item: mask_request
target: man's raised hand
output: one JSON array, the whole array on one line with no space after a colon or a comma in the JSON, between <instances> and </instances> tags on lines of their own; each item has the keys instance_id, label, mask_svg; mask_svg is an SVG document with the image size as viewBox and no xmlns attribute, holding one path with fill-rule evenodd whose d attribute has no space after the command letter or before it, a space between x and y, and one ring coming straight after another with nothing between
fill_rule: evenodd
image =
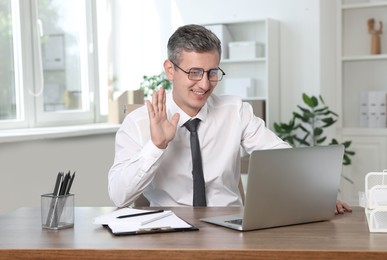
<instances>
[{"instance_id":1,"label":"man's raised hand","mask_svg":"<svg viewBox=\"0 0 387 260\"><path fill-rule=\"evenodd\" d=\"M151 140L158 148L163 149L167 147L169 142L173 139L176 133L177 124L179 119L180 115L177 113L173 115L170 121L168 120L166 110L166 94L165 90L161 87L159 91L154 91L152 95L152 103L148 99L146 102L150 123Z\"/></svg>"}]
</instances>

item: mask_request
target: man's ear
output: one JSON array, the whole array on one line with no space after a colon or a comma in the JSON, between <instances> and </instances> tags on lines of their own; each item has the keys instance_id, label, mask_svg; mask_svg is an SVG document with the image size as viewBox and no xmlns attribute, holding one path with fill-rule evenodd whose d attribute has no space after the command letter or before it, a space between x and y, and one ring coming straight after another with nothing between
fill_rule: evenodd
<instances>
[{"instance_id":1,"label":"man's ear","mask_svg":"<svg viewBox=\"0 0 387 260\"><path fill-rule=\"evenodd\" d=\"M168 79L168 80L172 81L174 78L174 67L173 63L169 60L168 59L164 61L164 70L166 75Z\"/></svg>"}]
</instances>

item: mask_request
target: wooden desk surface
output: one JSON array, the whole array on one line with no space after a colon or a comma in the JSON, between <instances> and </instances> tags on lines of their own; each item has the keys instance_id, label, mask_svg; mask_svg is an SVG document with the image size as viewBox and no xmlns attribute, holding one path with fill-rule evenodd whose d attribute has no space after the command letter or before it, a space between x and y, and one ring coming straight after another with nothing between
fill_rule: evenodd
<instances>
[{"instance_id":1,"label":"wooden desk surface","mask_svg":"<svg viewBox=\"0 0 387 260\"><path fill-rule=\"evenodd\" d=\"M239 232L198 221L202 217L237 213L239 208L171 208L177 215L199 228L196 232L184 232L130 236L114 236L101 226L92 224L92 218L114 210L112 207L76 207L75 212L75 224L73 228L57 231L41 229L40 208L21 208L8 214L0 216L0 258L13 259L17 257L32 258L75 258L79 259L84 258L94 259L101 258L130 258L143 259L164 258L173 259L196 258L220 258L225 259L258 258L305 258L316 259L320 258L369 259L387 259L387 233L370 233L367 224L363 208L355 208L353 213L337 216L331 221L245 232Z\"/></svg>"}]
</instances>

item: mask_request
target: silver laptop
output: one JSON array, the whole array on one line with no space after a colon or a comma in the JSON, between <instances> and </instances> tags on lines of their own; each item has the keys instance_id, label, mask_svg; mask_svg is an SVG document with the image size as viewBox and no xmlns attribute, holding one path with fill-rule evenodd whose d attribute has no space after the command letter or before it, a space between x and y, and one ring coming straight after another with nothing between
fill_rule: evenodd
<instances>
[{"instance_id":1,"label":"silver laptop","mask_svg":"<svg viewBox=\"0 0 387 260\"><path fill-rule=\"evenodd\" d=\"M243 214L203 218L200 220L210 223L219 225L237 230L245 231L329 220L334 214L339 187L344 149L344 145L329 145L323 146L305 147L254 151L250 157L245 203Z\"/></svg>"}]
</instances>

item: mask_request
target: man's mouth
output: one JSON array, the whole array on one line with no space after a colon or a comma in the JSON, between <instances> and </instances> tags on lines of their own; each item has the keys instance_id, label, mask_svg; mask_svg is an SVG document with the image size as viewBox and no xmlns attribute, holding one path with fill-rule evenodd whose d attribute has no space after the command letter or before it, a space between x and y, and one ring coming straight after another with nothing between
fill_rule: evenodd
<instances>
[{"instance_id":1,"label":"man's mouth","mask_svg":"<svg viewBox=\"0 0 387 260\"><path fill-rule=\"evenodd\" d=\"M194 94L199 95L203 95L207 93L204 91L198 91L192 90Z\"/></svg>"}]
</instances>

